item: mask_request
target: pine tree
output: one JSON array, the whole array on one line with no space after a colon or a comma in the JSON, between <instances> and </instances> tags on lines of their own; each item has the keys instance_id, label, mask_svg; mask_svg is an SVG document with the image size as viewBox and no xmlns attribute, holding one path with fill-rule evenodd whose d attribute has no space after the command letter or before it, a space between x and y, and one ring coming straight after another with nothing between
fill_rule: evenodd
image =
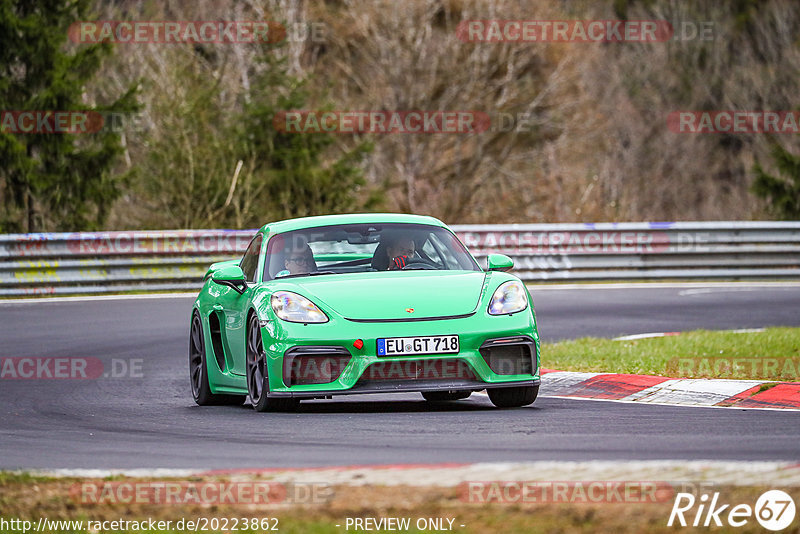
<instances>
[{"instance_id":1,"label":"pine tree","mask_svg":"<svg viewBox=\"0 0 800 534\"><path fill-rule=\"evenodd\" d=\"M754 166L754 170L756 177L752 187L754 194L768 201L770 209L777 218L784 220L800 220L800 156L793 155L779 145L775 144L772 150L772 156L779 173L783 177L776 177L765 172L758 161Z\"/></svg>"},{"instance_id":2,"label":"pine tree","mask_svg":"<svg viewBox=\"0 0 800 534\"><path fill-rule=\"evenodd\" d=\"M105 129L95 133L19 133L10 127L0 128L0 232L31 232L43 230L78 230L95 229L101 225L119 191L119 177L112 174L112 167L121 149L119 134ZM76 45L68 43L68 30L71 23L88 19L90 0L0 0L0 110L6 114L22 111L77 111L126 113L136 110L135 88L130 89L109 106L91 106L83 101L87 87L100 69L103 59L111 53L110 44Z\"/></svg>"},{"instance_id":3,"label":"pine tree","mask_svg":"<svg viewBox=\"0 0 800 534\"><path fill-rule=\"evenodd\" d=\"M179 84L173 92L160 94L151 101L150 111L157 119L157 126L147 143L147 151L137 174L138 193L151 214L141 226L178 228L253 228L270 221L302 216L370 210L380 198L365 186L361 164L372 145L367 142L358 142L351 148L336 147L336 133L285 133L275 128L274 119L281 111L304 109L310 105L304 82L288 74L285 61L278 53L280 45L261 47L248 65L249 88L242 91L234 106L224 95L230 75L225 57L230 51L208 47L209 52L201 54L198 49L174 49L167 87Z\"/></svg>"},{"instance_id":4,"label":"pine tree","mask_svg":"<svg viewBox=\"0 0 800 534\"><path fill-rule=\"evenodd\" d=\"M380 195L367 192L360 164L374 146L369 142L360 142L334 160L330 159L330 149L335 143L335 134L321 132L307 133L292 133L280 131L275 128L274 120L281 112L305 109L308 99L303 82L287 75L281 62L268 56L262 56L269 66L262 75L255 79L250 102L245 108L241 123L245 127L239 132L246 158L254 162L253 174L256 181L264 184L263 206L273 219L369 210L380 202Z\"/></svg>"}]
</instances>

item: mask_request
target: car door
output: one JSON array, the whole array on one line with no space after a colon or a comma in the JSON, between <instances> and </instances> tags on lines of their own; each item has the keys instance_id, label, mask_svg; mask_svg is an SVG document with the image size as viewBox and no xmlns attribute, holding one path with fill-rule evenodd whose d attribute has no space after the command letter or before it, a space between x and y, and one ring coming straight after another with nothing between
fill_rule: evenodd
<instances>
[{"instance_id":1,"label":"car door","mask_svg":"<svg viewBox=\"0 0 800 534\"><path fill-rule=\"evenodd\" d=\"M252 240L242 258L240 265L247 281L247 287L242 294L229 288L217 300L219 311L222 314L226 341L228 346L228 361L231 366L230 371L235 374L244 375L246 371L246 359L245 354L246 344L247 314L253 294L253 287L256 283L263 236L260 232Z\"/></svg>"}]
</instances>

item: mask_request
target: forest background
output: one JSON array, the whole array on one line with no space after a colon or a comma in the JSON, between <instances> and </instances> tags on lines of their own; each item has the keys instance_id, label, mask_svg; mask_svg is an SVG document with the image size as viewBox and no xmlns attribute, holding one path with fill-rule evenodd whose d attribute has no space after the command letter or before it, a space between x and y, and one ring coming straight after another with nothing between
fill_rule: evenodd
<instances>
[{"instance_id":1,"label":"forest background","mask_svg":"<svg viewBox=\"0 0 800 534\"><path fill-rule=\"evenodd\" d=\"M800 136L793 134L737 133L675 133L666 118L675 111L798 111L800 94L800 7L795 0L735 1L621 0L530 1L434 0L170 0L162 2L146 0L0 0L0 110L93 110L123 118L121 125L92 135L0 133L0 232L204 228L253 228L272 220L308 215L368 211L407 212L437 216L448 223L500 223L800 219ZM274 127L276 113L293 110L470 110L488 114L492 125L485 132L469 134L284 133ZM676 33L666 42L471 42L459 34L459 24L472 20L654 20L670 22ZM75 21L133 21L274 21L286 30L282 38L270 43L82 43L68 37Z\"/></svg>"}]
</instances>

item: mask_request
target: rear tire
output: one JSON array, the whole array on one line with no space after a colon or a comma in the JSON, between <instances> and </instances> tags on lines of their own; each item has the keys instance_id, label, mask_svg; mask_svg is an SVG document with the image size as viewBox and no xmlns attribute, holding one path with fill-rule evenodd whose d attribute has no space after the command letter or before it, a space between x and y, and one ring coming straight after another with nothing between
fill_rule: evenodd
<instances>
[{"instance_id":1,"label":"rear tire","mask_svg":"<svg viewBox=\"0 0 800 534\"><path fill-rule=\"evenodd\" d=\"M489 399L497 408L505 408L520 407L532 404L537 398L539 389L539 385L533 386L525 386L502 388L487 388Z\"/></svg>"},{"instance_id":2,"label":"rear tire","mask_svg":"<svg viewBox=\"0 0 800 534\"><path fill-rule=\"evenodd\" d=\"M196 309L193 313L189 341L189 366L191 389L194 401L200 406L219 405L242 405L246 397L237 395L215 394L211 392L209 381L204 337L201 318Z\"/></svg>"},{"instance_id":3,"label":"rear tire","mask_svg":"<svg viewBox=\"0 0 800 534\"><path fill-rule=\"evenodd\" d=\"M297 409L299 401L293 398L272 398L268 397L269 389L269 380L267 360L263 345L261 331L257 315L252 313L248 322L246 354L247 362L247 380L248 392L254 409L258 412L276 412L293 411Z\"/></svg>"},{"instance_id":4,"label":"rear tire","mask_svg":"<svg viewBox=\"0 0 800 534\"><path fill-rule=\"evenodd\" d=\"M427 402L442 402L459 400L468 398L472 392L463 390L450 390L448 391L438 391L422 392L422 395Z\"/></svg>"}]
</instances>

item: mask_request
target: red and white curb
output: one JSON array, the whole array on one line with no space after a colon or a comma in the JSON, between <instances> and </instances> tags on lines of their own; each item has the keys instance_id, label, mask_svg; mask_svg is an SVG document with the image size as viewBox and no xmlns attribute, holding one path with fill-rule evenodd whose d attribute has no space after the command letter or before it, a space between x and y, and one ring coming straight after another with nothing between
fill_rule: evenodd
<instances>
[{"instance_id":1,"label":"red and white curb","mask_svg":"<svg viewBox=\"0 0 800 534\"><path fill-rule=\"evenodd\" d=\"M762 385L775 382L754 380L704 379L678 379L660 376L602 373L573 372L542 369L540 396L612 400L626 402L718 407L778 409L800 409L800 382L780 383L762 391Z\"/></svg>"}]
</instances>

